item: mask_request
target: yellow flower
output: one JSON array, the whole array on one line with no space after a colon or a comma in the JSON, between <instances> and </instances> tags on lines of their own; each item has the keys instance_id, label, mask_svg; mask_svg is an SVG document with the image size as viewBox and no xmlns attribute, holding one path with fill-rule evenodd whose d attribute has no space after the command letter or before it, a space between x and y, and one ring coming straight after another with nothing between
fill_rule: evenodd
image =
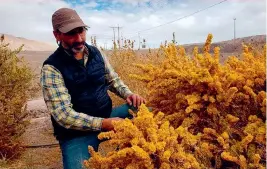
<instances>
[{"instance_id":1,"label":"yellow flower","mask_svg":"<svg viewBox=\"0 0 267 169\"><path fill-rule=\"evenodd\" d=\"M230 114L226 114L228 115L226 117L229 123L235 123L239 121L240 119L239 118L234 116Z\"/></svg>"}]
</instances>

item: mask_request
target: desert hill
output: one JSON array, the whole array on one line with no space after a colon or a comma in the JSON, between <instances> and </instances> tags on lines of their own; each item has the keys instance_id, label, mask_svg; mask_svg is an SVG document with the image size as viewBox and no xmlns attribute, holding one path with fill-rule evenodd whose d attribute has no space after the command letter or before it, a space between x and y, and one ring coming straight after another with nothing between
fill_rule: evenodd
<instances>
[{"instance_id":1,"label":"desert hill","mask_svg":"<svg viewBox=\"0 0 267 169\"><path fill-rule=\"evenodd\" d=\"M55 50L57 46L56 45L54 46L48 43L32 40L27 39L22 37L17 37L12 35L6 34L1 34L0 32L0 35L4 35L4 41L5 43L9 43L9 47L12 49L16 49L20 47L23 43L24 44L23 51L51 51Z\"/></svg>"},{"instance_id":2,"label":"desert hill","mask_svg":"<svg viewBox=\"0 0 267 169\"><path fill-rule=\"evenodd\" d=\"M236 53L234 52L240 53L242 50L242 43L246 44L250 44L255 47L262 47L266 42L266 35L254 35L256 36L251 36L238 38L230 40L217 42L212 42L211 46L211 50L212 49L217 46L220 47L222 53ZM194 44L185 44L181 46L184 46L187 52L193 51L194 46L198 46L201 50L204 44L205 43L196 43Z\"/></svg>"}]
</instances>

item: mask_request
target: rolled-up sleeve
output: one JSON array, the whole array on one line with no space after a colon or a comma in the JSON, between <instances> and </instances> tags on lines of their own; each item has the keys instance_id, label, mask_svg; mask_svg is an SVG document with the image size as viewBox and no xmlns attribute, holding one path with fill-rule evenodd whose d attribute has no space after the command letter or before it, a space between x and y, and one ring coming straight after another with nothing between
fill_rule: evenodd
<instances>
[{"instance_id":1,"label":"rolled-up sleeve","mask_svg":"<svg viewBox=\"0 0 267 169\"><path fill-rule=\"evenodd\" d=\"M117 95L122 98L125 99L130 95L133 94L127 85L125 85L123 81L122 81L109 62L105 54L106 53L101 52L101 54L105 63L106 73L106 78L108 82L109 86L109 90Z\"/></svg>"}]
</instances>

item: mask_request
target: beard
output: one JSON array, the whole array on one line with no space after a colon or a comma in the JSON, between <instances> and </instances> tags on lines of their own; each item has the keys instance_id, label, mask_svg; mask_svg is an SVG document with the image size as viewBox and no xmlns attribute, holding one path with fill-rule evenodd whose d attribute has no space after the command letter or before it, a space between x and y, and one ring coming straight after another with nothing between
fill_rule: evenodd
<instances>
[{"instance_id":1,"label":"beard","mask_svg":"<svg viewBox=\"0 0 267 169\"><path fill-rule=\"evenodd\" d=\"M74 42L73 44L69 44L65 42L64 44L63 42L63 46L65 46L65 48L68 48L66 49L74 54L80 53L84 51L85 47L85 41L81 42Z\"/></svg>"},{"instance_id":2,"label":"beard","mask_svg":"<svg viewBox=\"0 0 267 169\"><path fill-rule=\"evenodd\" d=\"M85 47L85 42L74 42L71 47L70 50L71 48L72 52L76 54L77 53L83 52Z\"/></svg>"}]
</instances>

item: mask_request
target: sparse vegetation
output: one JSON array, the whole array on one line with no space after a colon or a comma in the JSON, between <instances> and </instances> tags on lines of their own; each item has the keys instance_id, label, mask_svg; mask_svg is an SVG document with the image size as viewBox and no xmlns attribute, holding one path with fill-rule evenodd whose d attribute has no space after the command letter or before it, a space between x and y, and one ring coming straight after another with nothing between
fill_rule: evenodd
<instances>
[{"instance_id":1,"label":"sparse vegetation","mask_svg":"<svg viewBox=\"0 0 267 169\"><path fill-rule=\"evenodd\" d=\"M29 96L29 92L31 88L31 83L34 76L31 70L23 59L17 57L17 55L21 50L23 46L16 50L10 50L8 44L4 43L4 36L1 36L0 49L0 75L1 73L0 82L0 144L0 158L2 161L12 159L18 156L21 149L20 144L18 138L23 132L25 128L26 123L25 119L27 115L26 111L26 103Z\"/></svg>"}]
</instances>

